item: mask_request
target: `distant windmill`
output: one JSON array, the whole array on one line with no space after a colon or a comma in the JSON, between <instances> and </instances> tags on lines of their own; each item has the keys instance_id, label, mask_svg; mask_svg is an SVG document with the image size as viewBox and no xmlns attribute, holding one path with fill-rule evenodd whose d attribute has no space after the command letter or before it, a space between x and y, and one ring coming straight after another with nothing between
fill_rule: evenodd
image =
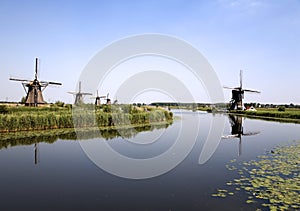
<instances>
[{"instance_id":1,"label":"distant windmill","mask_svg":"<svg viewBox=\"0 0 300 211\"><path fill-rule=\"evenodd\" d=\"M109 92L106 97L106 104L109 105L111 104L111 99L109 97Z\"/></svg>"},{"instance_id":2,"label":"distant windmill","mask_svg":"<svg viewBox=\"0 0 300 211\"><path fill-rule=\"evenodd\" d=\"M117 98L116 98L113 103L114 104L118 104L118 102Z\"/></svg>"},{"instance_id":3,"label":"distant windmill","mask_svg":"<svg viewBox=\"0 0 300 211\"><path fill-rule=\"evenodd\" d=\"M87 93L81 92L81 81L79 81L79 88L78 92L68 92L69 94L73 94L75 96L75 100L74 104L77 105L83 104L83 96L86 95L92 95L92 93Z\"/></svg>"},{"instance_id":4,"label":"distant windmill","mask_svg":"<svg viewBox=\"0 0 300 211\"><path fill-rule=\"evenodd\" d=\"M45 104L46 102L44 101L42 93L47 86L50 85L62 85L61 83L55 82L43 81L39 81L37 76L38 74L38 58L36 58L35 69L35 76L34 80L29 80L13 78L10 78L10 80L18 81L22 82L23 87L27 95L26 98L25 105L28 106L37 106L40 104Z\"/></svg>"},{"instance_id":5,"label":"distant windmill","mask_svg":"<svg viewBox=\"0 0 300 211\"><path fill-rule=\"evenodd\" d=\"M96 106L100 106L101 104L101 98L106 98L106 96L99 96L98 91L97 89L96 96L97 97L91 97L95 99L95 104Z\"/></svg>"},{"instance_id":6,"label":"distant windmill","mask_svg":"<svg viewBox=\"0 0 300 211\"><path fill-rule=\"evenodd\" d=\"M243 110L244 108L243 104L244 92L260 93L260 91L245 89L242 88L242 70L240 70L240 86L238 87L233 88L224 86L224 88L233 90L232 91L232 98L230 102L230 110Z\"/></svg>"},{"instance_id":7,"label":"distant windmill","mask_svg":"<svg viewBox=\"0 0 300 211\"><path fill-rule=\"evenodd\" d=\"M222 135L222 139L227 139L238 138L239 140L238 152L238 156L240 156L242 153L242 136L250 136L259 134L261 132L252 132L244 133L243 128L243 118L242 116L228 115L231 126L231 135L223 136Z\"/></svg>"}]
</instances>

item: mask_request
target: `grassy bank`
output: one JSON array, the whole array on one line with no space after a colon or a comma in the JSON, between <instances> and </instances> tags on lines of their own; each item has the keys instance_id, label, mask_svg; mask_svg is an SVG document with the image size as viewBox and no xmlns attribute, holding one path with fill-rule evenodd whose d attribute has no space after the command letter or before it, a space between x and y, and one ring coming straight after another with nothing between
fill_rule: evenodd
<instances>
[{"instance_id":1,"label":"grassy bank","mask_svg":"<svg viewBox=\"0 0 300 211\"><path fill-rule=\"evenodd\" d=\"M278 111L278 109L259 109L256 111L230 111L230 113L235 114L241 115L249 117L259 118L269 120L274 120L291 122L300 123L300 109L285 109L285 111Z\"/></svg>"},{"instance_id":2,"label":"grassy bank","mask_svg":"<svg viewBox=\"0 0 300 211\"><path fill-rule=\"evenodd\" d=\"M159 108L145 107L140 108L130 105L103 105L95 109L92 105L86 105L82 107L77 107L72 109L63 107L41 108L20 107L8 108L5 113L0 114L0 132L13 132L20 131L43 130L51 129L72 128L101 127L101 128L117 126L136 125L144 125L156 122L163 122L172 121L173 115L172 113Z\"/></svg>"}]
</instances>

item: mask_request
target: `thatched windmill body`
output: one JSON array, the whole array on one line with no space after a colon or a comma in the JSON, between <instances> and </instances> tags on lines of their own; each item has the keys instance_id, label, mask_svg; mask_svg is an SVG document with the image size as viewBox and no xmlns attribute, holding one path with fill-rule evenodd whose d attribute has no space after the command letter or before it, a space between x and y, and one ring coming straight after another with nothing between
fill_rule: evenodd
<instances>
[{"instance_id":1,"label":"thatched windmill body","mask_svg":"<svg viewBox=\"0 0 300 211\"><path fill-rule=\"evenodd\" d=\"M224 88L233 90L232 91L232 98L230 102L230 106L229 110L244 110L243 101L245 92L260 93L260 91L253 90L247 89L243 89L242 86L242 77L243 73L241 69L240 71L240 86L238 87L233 88L225 86L224 87Z\"/></svg>"},{"instance_id":2,"label":"thatched windmill body","mask_svg":"<svg viewBox=\"0 0 300 211\"><path fill-rule=\"evenodd\" d=\"M38 58L36 58L35 69L35 76L34 80L19 79L15 78L10 78L10 80L23 82L22 83L23 87L26 93L26 97L25 104L27 106L37 106L40 104L45 104L46 102L44 100L42 93L47 86L50 85L62 85L61 83L57 82L43 81L39 81L37 76L38 74Z\"/></svg>"},{"instance_id":3,"label":"thatched windmill body","mask_svg":"<svg viewBox=\"0 0 300 211\"><path fill-rule=\"evenodd\" d=\"M77 105L83 104L84 103L83 99L85 95L92 95L92 93L81 92L81 80L79 83L79 88L78 92L68 92L68 93L73 95L75 96L75 100L74 104Z\"/></svg>"}]
</instances>

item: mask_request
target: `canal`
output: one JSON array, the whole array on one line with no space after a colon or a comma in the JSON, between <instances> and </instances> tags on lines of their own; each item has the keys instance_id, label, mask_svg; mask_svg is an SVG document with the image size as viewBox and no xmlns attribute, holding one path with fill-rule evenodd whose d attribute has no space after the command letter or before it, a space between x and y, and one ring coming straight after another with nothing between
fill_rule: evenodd
<instances>
[{"instance_id":1,"label":"canal","mask_svg":"<svg viewBox=\"0 0 300 211\"><path fill-rule=\"evenodd\" d=\"M149 210L253 210L261 208L260 204L246 204L247 194L241 191L233 196L224 198L212 197L218 188L224 188L227 181L232 180L237 177L237 172L228 170L226 166L234 159L240 162L255 160L257 156L266 154L279 145L294 140L300 140L300 125L291 123L284 123L217 114L198 112L174 110L175 120L170 126L148 128L144 130L133 132L129 135L121 135L124 131L115 136L103 137L94 137L82 140L60 139L23 144L15 140L17 144L5 146L0 149L0 195L1 199L0 210ZM217 122L218 127L222 126L222 133L218 140L210 140L209 135L220 129L214 127L213 121ZM121 156L109 155L108 148L112 149L113 153ZM139 161L138 165L131 167L133 161ZM157 158L154 163L146 163L153 158ZM118 160L120 157L127 161ZM211 148L206 149L209 144Z\"/></svg>"}]
</instances>

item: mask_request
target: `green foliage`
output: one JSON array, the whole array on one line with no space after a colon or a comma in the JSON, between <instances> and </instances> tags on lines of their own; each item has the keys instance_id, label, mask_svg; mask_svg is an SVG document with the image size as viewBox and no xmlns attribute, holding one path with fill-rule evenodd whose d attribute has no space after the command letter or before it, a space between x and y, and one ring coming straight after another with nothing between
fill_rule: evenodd
<instances>
[{"instance_id":1,"label":"green foliage","mask_svg":"<svg viewBox=\"0 0 300 211\"><path fill-rule=\"evenodd\" d=\"M72 104L65 104L64 107L69 110L73 109L72 108Z\"/></svg>"},{"instance_id":2,"label":"green foliage","mask_svg":"<svg viewBox=\"0 0 300 211\"><path fill-rule=\"evenodd\" d=\"M26 100L26 96L23 96L21 99L20 103L23 104L25 104Z\"/></svg>"},{"instance_id":3,"label":"green foliage","mask_svg":"<svg viewBox=\"0 0 300 211\"><path fill-rule=\"evenodd\" d=\"M279 106L278 111L283 111L281 112L285 111L285 107L283 106Z\"/></svg>"},{"instance_id":4,"label":"green foliage","mask_svg":"<svg viewBox=\"0 0 300 211\"><path fill-rule=\"evenodd\" d=\"M108 113L111 112L112 112L112 108L111 105L102 105L103 111Z\"/></svg>"},{"instance_id":5,"label":"green foliage","mask_svg":"<svg viewBox=\"0 0 300 211\"><path fill-rule=\"evenodd\" d=\"M64 102L60 101L56 101L54 105L58 106L59 107L64 107Z\"/></svg>"},{"instance_id":6,"label":"green foliage","mask_svg":"<svg viewBox=\"0 0 300 211\"><path fill-rule=\"evenodd\" d=\"M5 105L0 105L0 114L7 114L9 111L7 106Z\"/></svg>"}]
</instances>

